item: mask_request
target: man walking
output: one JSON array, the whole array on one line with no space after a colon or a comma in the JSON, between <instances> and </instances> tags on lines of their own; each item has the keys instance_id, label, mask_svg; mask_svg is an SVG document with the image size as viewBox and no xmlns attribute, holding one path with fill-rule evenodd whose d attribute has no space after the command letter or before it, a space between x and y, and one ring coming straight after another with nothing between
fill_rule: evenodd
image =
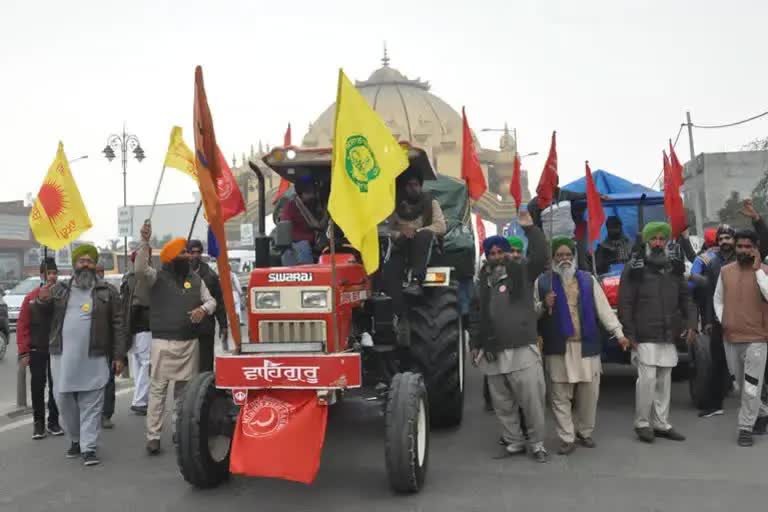
<instances>
[{"instance_id":1,"label":"man walking","mask_svg":"<svg viewBox=\"0 0 768 512\"><path fill-rule=\"evenodd\" d=\"M661 222L650 222L644 227L642 234L644 251L642 255L635 254L622 273L619 290L619 313L624 332L634 349L633 361L637 366L635 432L641 441L651 443L658 437L679 441L685 440L684 436L671 427L668 420L670 401L672 367L677 365L678 359L675 341L684 333L691 344L696 334L696 314L690 303L688 289L682 274L677 272L667 252L667 245L671 232L669 224Z\"/></svg>"},{"instance_id":2,"label":"man walking","mask_svg":"<svg viewBox=\"0 0 768 512\"><path fill-rule=\"evenodd\" d=\"M187 248L192 271L202 279L211 295L216 300L215 321L213 316L205 316L197 327L199 346L199 372L213 371L214 365L214 343L216 322L218 320L220 340L224 349L228 349L227 338L228 334L227 330L228 322L223 299L223 295L218 275L212 270L208 264L202 261L203 245L201 241L193 239L189 241Z\"/></svg>"},{"instance_id":3,"label":"man walking","mask_svg":"<svg viewBox=\"0 0 768 512\"><path fill-rule=\"evenodd\" d=\"M619 322L598 282L590 273L576 269L574 261L576 246L574 241L565 237L555 237L552 241L553 263L554 273L546 272L539 277L534 288L536 308L541 319L539 326L542 337L549 387L550 403L555 420L557 433L560 440L559 454L567 455L575 451L575 440L585 447L592 448L596 445L592 436L595 426L601 374L601 343L598 322L626 349L629 345Z\"/></svg>"},{"instance_id":4,"label":"man walking","mask_svg":"<svg viewBox=\"0 0 768 512\"><path fill-rule=\"evenodd\" d=\"M743 446L753 446L753 430L764 433L768 418L768 406L762 402L761 395L768 350L768 286L768 267L761 261L757 235L752 231L741 231L735 235L736 262L727 264L721 270L713 298L714 311L723 328L724 346L729 369L734 376L740 391L741 406L738 417L738 445Z\"/></svg>"},{"instance_id":5,"label":"man walking","mask_svg":"<svg viewBox=\"0 0 768 512\"><path fill-rule=\"evenodd\" d=\"M521 454L526 452L525 439L521 430L519 407L523 409L527 423L530 451L537 462L547 462L549 457L543 443L545 432L545 383L541 357L537 344L536 316L534 308L532 287L536 277L543 271L547 263L546 243L543 232L534 225L528 213L522 212L519 221L529 240L529 257L527 261L517 261L511 256L509 240L497 235L487 238L483 245L487 261L480 271L478 284L470 315L470 339L473 361L487 376L493 407L502 426L502 434L507 454Z\"/></svg>"},{"instance_id":6,"label":"man walking","mask_svg":"<svg viewBox=\"0 0 768 512\"><path fill-rule=\"evenodd\" d=\"M198 331L201 321L216 311L216 301L211 295L203 279L191 269L186 240L178 238L166 243L160 253L161 269L153 269L148 263L150 256L148 243L151 237L151 226L145 223L141 230L142 243L137 250L135 270L139 286L145 286L148 291L150 328L153 337L150 356L151 372L149 402L147 413L147 451L151 456L160 453L160 439L164 420L168 386L170 382L174 381L174 402L180 398L187 383L199 370L199 354ZM175 429L175 407L172 425Z\"/></svg>"},{"instance_id":7,"label":"man walking","mask_svg":"<svg viewBox=\"0 0 768 512\"><path fill-rule=\"evenodd\" d=\"M86 466L100 464L96 452L100 432L105 390L110 374L109 361L114 361L116 374L122 371L127 339L118 295L95 274L95 266L98 260L98 252L92 245L84 244L71 251L74 274L68 284L61 283L51 289L41 287L38 298L49 305L53 315L50 341L51 367L57 403L60 409L70 446L66 457L74 458L81 455Z\"/></svg>"},{"instance_id":8,"label":"man walking","mask_svg":"<svg viewBox=\"0 0 768 512\"><path fill-rule=\"evenodd\" d=\"M35 288L23 299L17 323L17 339L19 362L22 366L29 366L31 375L31 393L33 412L33 439L41 439L46 437L45 398L46 380L48 385L48 415L47 432L56 437L65 434L58 423L59 413L55 400L50 366L49 343L49 336L51 328L51 314L44 314L38 299L40 288ZM40 265L41 286L49 289L56 284L58 274L55 259L48 257Z\"/></svg>"},{"instance_id":9,"label":"man walking","mask_svg":"<svg viewBox=\"0 0 768 512\"><path fill-rule=\"evenodd\" d=\"M130 409L137 415L146 416L149 394L149 369L152 335L150 330L149 295L145 281L139 282L134 270L126 275L121 286L121 296L123 303L124 316L127 320L127 329L133 341L129 353L130 370L134 380L134 392ZM135 267L136 251L131 256L131 262ZM148 262L151 266L151 257Z\"/></svg>"}]
</instances>

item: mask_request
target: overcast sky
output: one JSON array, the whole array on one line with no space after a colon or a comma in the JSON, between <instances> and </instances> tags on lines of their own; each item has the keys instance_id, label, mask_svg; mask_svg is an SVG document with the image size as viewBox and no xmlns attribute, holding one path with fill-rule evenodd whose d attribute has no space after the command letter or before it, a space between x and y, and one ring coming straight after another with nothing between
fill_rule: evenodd
<instances>
[{"instance_id":1,"label":"overcast sky","mask_svg":"<svg viewBox=\"0 0 768 512\"><path fill-rule=\"evenodd\" d=\"M387 40L392 66L409 76L429 80L435 93L457 109L466 104L473 128L516 126L522 152L540 151L541 155L525 160L533 190L543 164L551 131L557 128L561 183L582 176L584 161L649 186L660 171L661 153L668 138L674 138L689 108L696 123L713 124L734 121L768 110L768 71L764 63L768 3L764 0L645 0L637 3L624 0L510 0L441 1L225 0L37 1L1 0L0 5L0 200L22 199L39 188L61 138L70 160L87 153L90 158L71 165L95 226L85 237L100 240L116 236L116 207L122 203L122 180L119 160L108 163L100 153L110 133L120 130L125 120L128 131L138 135L147 157L142 164L131 159L128 171L128 203L150 203L172 125L181 124L190 144L194 66L202 65L219 144L226 155L241 154L259 141L279 144L287 122L293 122L295 141L304 135L307 127L335 98L337 70L341 65L352 79L364 79L380 65L383 40ZM694 131L696 153L734 150L755 137L768 135L768 117L733 129ZM194 183L172 170L160 194L160 202L191 201ZM478 134L484 146L497 147L499 134ZM678 145L681 159L688 160L688 140L685 131Z\"/></svg>"}]
</instances>

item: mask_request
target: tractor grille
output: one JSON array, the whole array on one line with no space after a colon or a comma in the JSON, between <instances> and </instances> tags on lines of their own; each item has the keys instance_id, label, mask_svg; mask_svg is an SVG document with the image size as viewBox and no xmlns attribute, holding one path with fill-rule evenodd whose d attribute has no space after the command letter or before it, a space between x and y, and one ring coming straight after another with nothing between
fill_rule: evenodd
<instances>
[{"instance_id":1,"label":"tractor grille","mask_svg":"<svg viewBox=\"0 0 768 512\"><path fill-rule=\"evenodd\" d=\"M326 322L322 320L276 321L259 321L259 341L263 343L271 343L286 342L290 343L311 342L323 342L327 341L326 334Z\"/></svg>"}]
</instances>

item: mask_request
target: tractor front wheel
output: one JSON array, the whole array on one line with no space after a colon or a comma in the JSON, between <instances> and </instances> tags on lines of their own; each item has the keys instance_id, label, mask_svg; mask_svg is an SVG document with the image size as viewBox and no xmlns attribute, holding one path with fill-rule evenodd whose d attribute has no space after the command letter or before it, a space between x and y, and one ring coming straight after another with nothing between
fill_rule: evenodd
<instances>
[{"instance_id":1,"label":"tractor front wheel","mask_svg":"<svg viewBox=\"0 0 768 512\"><path fill-rule=\"evenodd\" d=\"M422 376L416 373L406 372L396 374L393 378L388 392L385 413L385 460L390 486L394 491L402 493L414 493L419 491L424 484L427 468L429 440L429 424L427 392Z\"/></svg>"},{"instance_id":2,"label":"tractor front wheel","mask_svg":"<svg viewBox=\"0 0 768 512\"><path fill-rule=\"evenodd\" d=\"M181 473L185 480L197 488L212 488L218 486L229 477L229 460L235 421L234 405L228 391L216 389L214 382L214 373L204 372L194 377L188 384L177 405L178 409L176 424L176 443L177 461Z\"/></svg>"}]
</instances>

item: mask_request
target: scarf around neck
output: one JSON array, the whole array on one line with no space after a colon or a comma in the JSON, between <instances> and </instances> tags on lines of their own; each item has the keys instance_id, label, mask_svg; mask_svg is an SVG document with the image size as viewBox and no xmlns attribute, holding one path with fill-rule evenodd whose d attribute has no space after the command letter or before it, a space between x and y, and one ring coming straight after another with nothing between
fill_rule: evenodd
<instances>
[{"instance_id":1,"label":"scarf around neck","mask_svg":"<svg viewBox=\"0 0 768 512\"><path fill-rule=\"evenodd\" d=\"M589 284L588 280L592 279L590 274L577 270L574 278L577 281L579 293L579 308L581 319L581 334L582 339L593 339L597 334L597 328L595 320L596 316L594 297L590 290ZM553 279L553 290L555 294L555 318L557 327L561 335L567 338L574 336L575 332L567 297L562 284L562 280L558 274L554 272Z\"/></svg>"}]
</instances>

